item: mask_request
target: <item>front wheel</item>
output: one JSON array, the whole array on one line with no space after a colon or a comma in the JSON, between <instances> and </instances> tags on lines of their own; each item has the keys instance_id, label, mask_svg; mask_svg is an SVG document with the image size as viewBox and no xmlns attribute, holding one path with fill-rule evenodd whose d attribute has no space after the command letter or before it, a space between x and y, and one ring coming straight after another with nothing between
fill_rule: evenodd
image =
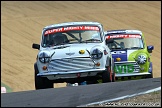
<instances>
[{"instance_id":1,"label":"front wheel","mask_svg":"<svg viewBox=\"0 0 162 108\"><path fill-rule=\"evenodd\" d=\"M113 72L112 75L112 82L115 82L116 80L115 72Z\"/></svg>"},{"instance_id":2,"label":"front wheel","mask_svg":"<svg viewBox=\"0 0 162 108\"><path fill-rule=\"evenodd\" d=\"M103 83L112 82L112 73L109 65L107 69L107 70L103 72L102 77L102 81Z\"/></svg>"},{"instance_id":3,"label":"front wheel","mask_svg":"<svg viewBox=\"0 0 162 108\"><path fill-rule=\"evenodd\" d=\"M34 65L35 73L35 88L36 90L40 89L53 88L53 83L45 77L43 77L37 76L38 72L39 72L36 64Z\"/></svg>"},{"instance_id":4,"label":"front wheel","mask_svg":"<svg viewBox=\"0 0 162 108\"><path fill-rule=\"evenodd\" d=\"M149 69L148 69L151 74L146 75L146 78L153 78L153 66L152 62L150 62Z\"/></svg>"},{"instance_id":5,"label":"front wheel","mask_svg":"<svg viewBox=\"0 0 162 108\"><path fill-rule=\"evenodd\" d=\"M152 73L148 75L146 75L146 78L153 78L153 74Z\"/></svg>"}]
</instances>

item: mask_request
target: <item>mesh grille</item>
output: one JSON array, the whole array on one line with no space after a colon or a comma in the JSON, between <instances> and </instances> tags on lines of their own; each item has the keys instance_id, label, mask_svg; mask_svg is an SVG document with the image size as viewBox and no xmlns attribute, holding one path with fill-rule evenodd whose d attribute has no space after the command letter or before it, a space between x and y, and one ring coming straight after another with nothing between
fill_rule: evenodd
<instances>
[{"instance_id":1,"label":"mesh grille","mask_svg":"<svg viewBox=\"0 0 162 108\"><path fill-rule=\"evenodd\" d=\"M63 72L77 70L91 69L95 67L93 66L95 66L93 61L89 58L65 58L61 59L55 59L51 61L48 65L48 71L54 71L52 72L56 71L60 71L58 72L65 71Z\"/></svg>"}]
</instances>

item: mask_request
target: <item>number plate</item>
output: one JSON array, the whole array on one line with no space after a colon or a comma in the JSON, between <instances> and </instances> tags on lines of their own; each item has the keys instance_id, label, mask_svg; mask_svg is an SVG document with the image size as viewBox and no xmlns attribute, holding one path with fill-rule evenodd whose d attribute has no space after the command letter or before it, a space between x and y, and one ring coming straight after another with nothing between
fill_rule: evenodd
<instances>
[{"instance_id":1,"label":"number plate","mask_svg":"<svg viewBox=\"0 0 162 108\"><path fill-rule=\"evenodd\" d=\"M123 74L126 73L133 73L135 70L133 65L131 64L127 65L115 65L114 68L115 73Z\"/></svg>"}]
</instances>

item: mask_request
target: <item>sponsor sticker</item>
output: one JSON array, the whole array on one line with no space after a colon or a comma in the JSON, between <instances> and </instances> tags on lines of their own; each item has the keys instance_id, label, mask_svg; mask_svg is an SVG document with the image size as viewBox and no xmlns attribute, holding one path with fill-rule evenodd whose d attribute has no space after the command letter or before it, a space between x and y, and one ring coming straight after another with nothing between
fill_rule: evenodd
<instances>
[{"instance_id":1,"label":"sponsor sticker","mask_svg":"<svg viewBox=\"0 0 162 108\"><path fill-rule=\"evenodd\" d=\"M140 38L142 37L138 34L124 34L120 35L110 35L106 36L106 39L115 38Z\"/></svg>"},{"instance_id":2,"label":"sponsor sticker","mask_svg":"<svg viewBox=\"0 0 162 108\"><path fill-rule=\"evenodd\" d=\"M107 31L108 34L115 33L126 33L126 30L118 31L119 30L115 31Z\"/></svg>"},{"instance_id":3,"label":"sponsor sticker","mask_svg":"<svg viewBox=\"0 0 162 108\"><path fill-rule=\"evenodd\" d=\"M65 27L52 29L48 30L43 34L45 35L50 34L58 32L63 32L73 30L90 30L99 31L99 27L93 26L71 26L73 27L68 26L70 27Z\"/></svg>"}]
</instances>

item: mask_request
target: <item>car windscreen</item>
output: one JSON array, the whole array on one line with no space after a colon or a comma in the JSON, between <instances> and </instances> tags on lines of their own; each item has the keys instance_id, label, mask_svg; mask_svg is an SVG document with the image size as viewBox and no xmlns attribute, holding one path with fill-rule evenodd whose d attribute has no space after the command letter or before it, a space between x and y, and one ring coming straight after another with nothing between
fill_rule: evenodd
<instances>
[{"instance_id":1,"label":"car windscreen","mask_svg":"<svg viewBox=\"0 0 162 108\"><path fill-rule=\"evenodd\" d=\"M69 27L64 27L49 29L44 32L42 39L42 45L43 47L47 47L59 45L65 44L82 43L89 43L98 42L102 42L102 37L101 39L100 31L99 27L95 26L67 26Z\"/></svg>"},{"instance_id":2,"label":"car windscreen","mask_svg":"<svg viewBox=\"0 0 162 108\"><path fill-rule=\"evenodd\" d=\"M112 38L114 40L113 43L108 43L108 47L111 49L143 49L144 47L143 41L141 35L137 34L120 34L116 35L110 35L106 36L106 39L108 39Z\"/></svg>"}]
</instances>

